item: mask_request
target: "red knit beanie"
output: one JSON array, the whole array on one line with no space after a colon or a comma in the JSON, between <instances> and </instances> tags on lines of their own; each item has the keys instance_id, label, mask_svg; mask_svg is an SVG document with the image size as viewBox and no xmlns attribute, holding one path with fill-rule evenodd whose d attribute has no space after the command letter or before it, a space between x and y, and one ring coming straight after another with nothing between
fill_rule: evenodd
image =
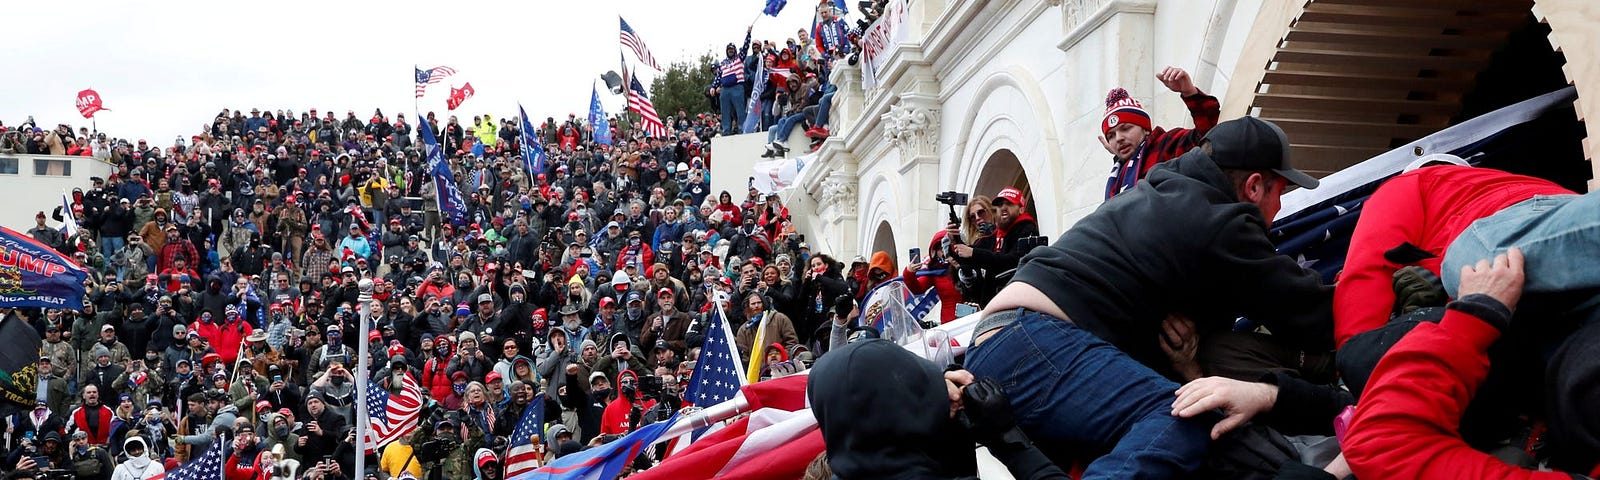
<instances>
[{"instance_id":1,"label":"red knit beanie","mask_svg":"<svg viewBox=\"0 0 1600 480\"><path fill-rule=\"evenodd\" d=\"M1131 97L1124 88L1114 88L1108 94L1106 100L1106 111L1101 124L1102 133L1108 133L1114 128L1123 123L1132 123L1141 127L1148 131L1152 128L1149 114L1144 110L1139 102Z\"/></svg>"}]
</instances>

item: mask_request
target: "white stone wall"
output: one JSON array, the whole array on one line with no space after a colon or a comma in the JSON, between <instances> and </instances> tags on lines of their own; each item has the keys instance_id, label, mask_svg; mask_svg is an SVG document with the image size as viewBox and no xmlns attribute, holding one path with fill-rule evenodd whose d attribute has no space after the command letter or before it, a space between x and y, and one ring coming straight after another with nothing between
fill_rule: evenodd
<instances>
[{"instance_id":1,"label":"white stone wall","mask_svg":"<svg viewBox=\"0 0 1600 480\"><path fill-rule=\"evenodd\" d=\"M988 171L986 163L1004 149L1018 157L1031 185L1042 233L1054 238L1099 205L1111 163L1096 137L1108 89L1123 86L1151 112L1156 125L1191 126L1184 103L1154 78L1168 64L1189 70L1199 88L1222 99L1262 2L1279 0L972 0L912 2L912 27L918 29L891 54L883 86L868 93L845 87L835 98L835 109L849 115L836 121L834 132L818 162L806 169L794 194L814 203L821 219L799 225L815 245L829 245L840 258L867 253L882 223L889 222L900 262L904 263L907 248L925 245L932 232L944 225L947 210L932 199L940 191L953 190L993 196L996 192L972 192L986 173L1010 176L1014 173ZM852 205L837 204L839 187L827 185L855 179ZM930 126L902 119L904 111L938 112ZM859 78L851 69L841 68L834 81ZM924 148L903 140L909 136L933 142Z\"/></svg>"}]
</instances>

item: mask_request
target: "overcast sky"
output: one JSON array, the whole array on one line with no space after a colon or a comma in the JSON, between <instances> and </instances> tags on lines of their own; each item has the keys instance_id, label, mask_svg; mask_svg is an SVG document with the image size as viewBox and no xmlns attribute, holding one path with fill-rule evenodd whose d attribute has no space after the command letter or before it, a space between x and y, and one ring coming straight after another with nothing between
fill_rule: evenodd
<instances>
[{"instance_id":1,"label":"overcast sky","mask_svg":"<svg viewBox=\"0 0 1600 480\"><path fill-rule=\"evenodd\" d=\"M7 2L6 33L0 52L0 121L13 126L31 114L41 126L89 126L74 107L78 91L91 87L100 93L108 110L96 115L99 130L120 138L146 138L166 147L175 137L195 134L223 108L303 111L333 109L341 120L350 109L365 121L377 107L390 116L403 111L414 126L415 111L449 115L445 102L451 84L471 83L478 94L454 112L466 123L475 114L513 115L519 100L534 119L585 112L599 74L619 68L618 15L623 15L663 66L742 40L745 27L755 21L755 38L781 42L811 24L813 0L793 0L778 18L760 15L765 0L634 0L417 2L399 1L284 0L269 2L192 1L75 1ZM414 109L414 67L448 65L459 73L430 88ZM619 109L624 100L601 91L608 113ZM647 81L657 74L641 66L633 66Z\"/></svg>"}]
</instances>

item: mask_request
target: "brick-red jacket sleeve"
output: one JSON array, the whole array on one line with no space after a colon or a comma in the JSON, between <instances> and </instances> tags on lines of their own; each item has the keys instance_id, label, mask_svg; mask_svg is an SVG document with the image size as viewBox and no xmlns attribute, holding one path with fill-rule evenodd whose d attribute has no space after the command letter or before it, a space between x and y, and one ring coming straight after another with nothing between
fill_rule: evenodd
<instances>
[{"instance_id":1,"label":"brick-red jacket sleeve","mask_svg":"<svg viewBox=\"0 0 1600 480\"><path fill-rule=\"evenodd\" d=\"M1417 192L1418 176L1404 175L1392 179L1381 187L1366 201L1353 233L1345 263L1334 292L1334 329L1336 345L1341 346L1352 336L1381 327L1387 323L1394 305L1393 274L1400 266L1387 261L1383 253L1405 242L1417 243L1417 239L1422 237L1425 221L1421 198Z\"/></svg>"},{"instance_id":2,"label":"brick-red jacket sleeve","mask_svg":"<svg viewBox=\"0 0 1600 480\"><path fill-rule=\"evenodd\" d=\"M1353 472L1361 478L1453 479L1478 478L1571 480L1572 475L1556 472L1537 472L1512 466L1470 447L1458 436L1459 422L1464 410L1489 371L1486 349L1499 337L1500 331L1487 321L1452 307L1439 324L1423 323L1401 339L1379 362L1357 408L1353 423L1342 445Z\"/></svg>"}]
</instances>

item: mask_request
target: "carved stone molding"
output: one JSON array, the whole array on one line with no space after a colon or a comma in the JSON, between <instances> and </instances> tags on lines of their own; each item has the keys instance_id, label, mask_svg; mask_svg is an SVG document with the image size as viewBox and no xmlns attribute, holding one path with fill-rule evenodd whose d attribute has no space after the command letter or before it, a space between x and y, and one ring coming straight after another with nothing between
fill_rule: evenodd
<instances>
[{"instance_id":1,"label":"carved stone molding","mask_svg":"<svg viewBox=\"0 0 1600 480\"><path fill-rule=\"evenodd\" d=\"M818 198L819 211L824 211L831 208L849 210L857 204L857 183L854 179L841 175L831 175L823 180Z\"/></svg>"},{"instance_id":2,"label":"carved stone molding","mask_svg":"<svg viewBox=\"0 0 1600 480\"><path fill-rule=\"evenodd\" d=\"M1081 25L1092 14L1105 4L1107 0L1054 0L1054 3L1063 4L1067 7L1065 13L1067 30L1069 31Z\"/></svg>"},{"instance_id":3,"label":"carved stone molding","mask_svg":"<svg viewBox=\"0 0 1600 480\"><path fill-rule=\"evenodd\" d=\"M909 159L919 156L937 154L940 112L938 108L915 105L903 101L892 106L889 112L882 115L884 137L893 146L901 150L902 159Z\"/></svg>"}]
</instances>

